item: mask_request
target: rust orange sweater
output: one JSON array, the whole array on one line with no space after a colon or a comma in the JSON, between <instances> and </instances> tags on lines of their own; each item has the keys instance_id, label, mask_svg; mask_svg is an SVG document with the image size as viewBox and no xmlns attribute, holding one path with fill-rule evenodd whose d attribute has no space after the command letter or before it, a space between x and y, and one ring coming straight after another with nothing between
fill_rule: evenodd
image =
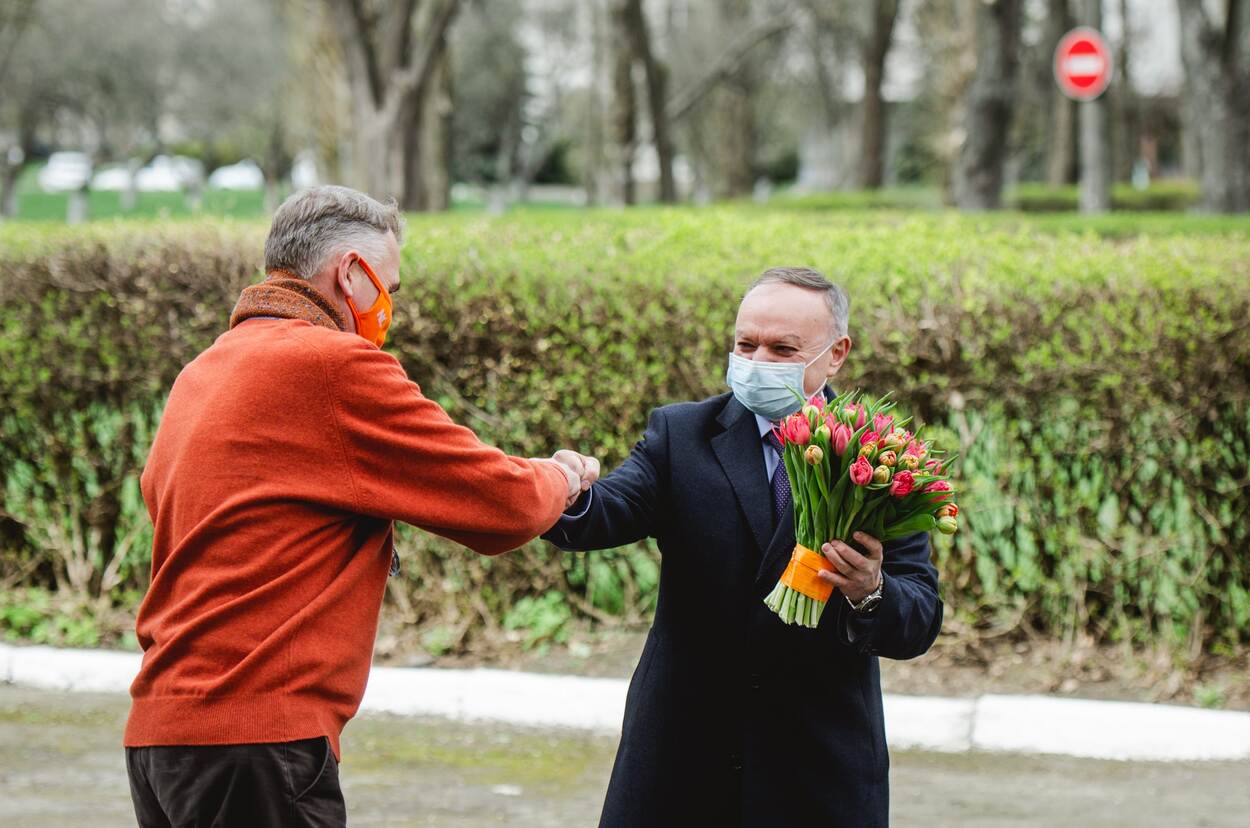
<instances>
[{"instance_id":1,"label":"rust orange sweater","mask_svg":"<svg viewBox=\"0 0 1250 828\"><path fill-rule=\"evenodd\" d=\"M124 739L126 746L256 743L328 736L338 757L340 731L357 709L366 686L377 622L392 552L392 520L403 520L491 556L518 547L552 526L564 508L565 476L555 465L515 458L485 445L422 394L395 359L357 336L295 319L250 319L227 332L183 370L172 389L140 483L154 526L152 580L136 619L138 639L144 652Z\"/></svg>"}]
</instances>

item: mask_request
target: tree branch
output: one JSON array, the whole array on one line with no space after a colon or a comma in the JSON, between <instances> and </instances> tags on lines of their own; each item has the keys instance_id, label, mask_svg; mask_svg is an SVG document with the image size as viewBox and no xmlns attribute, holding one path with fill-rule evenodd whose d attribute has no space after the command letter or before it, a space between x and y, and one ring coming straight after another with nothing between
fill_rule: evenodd
<instances>
[{"instance_id":1,"label":"tree branch","mask_svg":"<svg viewBox=\"0 0 1250 828\"><path fill-rule=\"evenodd\" d=\"M1240 0L1227 0L1224 31L1221 46L1221 60L1226 72L1235 73L1244 68L1239 65L1240 52L1244 38L1242 30L1244 10L1244 3Z\"/></svg>"},{"instance_id":2,"label":"tree branch","mask_svg":"<svg viewBox=\"0 0 1250 828\"><path fill-rule=\"evenodd\" d=\"M770 21L746 32L731 44L705 75L669 99L666 109L670 123L683 118L699 101L723 80L737 72L745 58L754 48L787 31L794 25L792 20L784 18Z\"/></svg>"},{"instance_id":3,"label":"tree branch","mask_svg":"<svg viewBox=\"0 0 1250 828\"><path fill-rule=\"evenodd\" d=\"M354 65L356 71L364 80L374 107L379 109L382 105L384 92L373 37L373 26L360 0L328 0L349 62Z\"/></svg>"},{"instance_id":4,"label":"tree branch","mask_svg":"<svg viewBox=\"0 0 1250 828\"><path fill-rule=\"evenodd\" d=\"M395 2L391 7L393 11L388 20L389 38L382 65L389 71L407 64L411 46L411 38L414 25L413 18L418 6L418 0L402 0L402 2Z\"/></svg>"},{"instance_id":5,"label":"tree branch","mask_svg":"<svg viewBox=\"0 0 1250 828\"><path fill-rule=\"evenodd\" d=\"M419 96L445 46L445 37L461 6L461 0L443 0L431 16L428 30L420 32L416 50L407 66L393 71L385 96L381 114L383 123L392 122L399 114L403 101L413 95Z\"/></svg>"},{"instance_id":6,"label":"tree branch","mask_svg":"<svg viewBox=\"0 0 1250 828\"><path fill-rule=\"evenodd\" d=\"M35 0L15 0L15 5L0 18L0 34L4 35L8 42L0 46L0 77L4 77L6 73L8 64L22 38L24 32L34 17Z\"/></svg>"}]
</instances>

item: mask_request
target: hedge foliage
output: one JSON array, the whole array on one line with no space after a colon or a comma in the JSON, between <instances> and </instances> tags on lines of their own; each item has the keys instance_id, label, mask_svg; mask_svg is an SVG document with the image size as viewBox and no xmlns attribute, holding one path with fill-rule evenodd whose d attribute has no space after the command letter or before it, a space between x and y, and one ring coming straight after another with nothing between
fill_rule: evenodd
<instances>
[{"instance_id":1,"label":"hedge foliage","mask_svg":"<svg viewBox=\"0 0 1250 828\"><path fill-rule=\"evenodd\" d=\"M1105 237L943 214L740 208L410 218L391 349L428 394L489 441L517 454L536 455L569 445L617 464L641 433L651 406L720 393L736 305L745 283L766 266L815 265L850 290L855 347L841 380L877 393L893 389L906 407L962 445L961 533L935 543L953 630L1020 630L1139 646L1163 643L1175 653L1226 652L1250 643L1250 340L1250 225L1221 225L1219 234ZM135 483L166 392L181 367L223 330L237 292L256 276L265 227L255 222L0 228L0 465L4 477L0 577L73 595L98 611L135 604L145 584L149 531ZM454 649L472 636L525 628L529 642L558 636L571 613L610 622L645 620L654 602L659 569L647 544L591 555L564 555L540 543L500 559L484 560L417 531L400 533L405 577L390 588L394 612L425 629L430 650Z\"/></svg>"},{"instance_id":2,"label":"hedge foliage","mask_svg":"<svg viewBox=\"0 0 1250 828\"><path fill-rule=\"evenodd\" d=\"M1201 201L1201 188L1197 181L1183 180L1159 180L1141 189L1126 183L1116 183L1111 189L1111 206L1113 210L1134 211L1179 211L1194 208ZM1052 187L1044 184L1029 183L1018 185L1007 194L1007 202L1010 207L1027 212L1075 211L1079 204L1079 188L1075 185Z\"/></svg>"}]
</instances>

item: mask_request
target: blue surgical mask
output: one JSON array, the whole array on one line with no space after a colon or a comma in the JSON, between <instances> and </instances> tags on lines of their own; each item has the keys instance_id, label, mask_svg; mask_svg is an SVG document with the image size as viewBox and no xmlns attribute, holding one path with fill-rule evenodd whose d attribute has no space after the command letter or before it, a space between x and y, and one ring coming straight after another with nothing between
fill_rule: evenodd
<instances>
[{"instance_id":1,"label":"blue surgical mask","mask_svg":"<svg viewBox=\"0 0 1250 828\"><path fill-rule=\"evenodd\" d=\"M806 397L804 386L805 370L833 346L835 338L808 363L766 362L747 359L730 352L726 379L727 383L740 403L753 412L770 420L778 420L798 410Z\"/></svg>"}]
</instances>

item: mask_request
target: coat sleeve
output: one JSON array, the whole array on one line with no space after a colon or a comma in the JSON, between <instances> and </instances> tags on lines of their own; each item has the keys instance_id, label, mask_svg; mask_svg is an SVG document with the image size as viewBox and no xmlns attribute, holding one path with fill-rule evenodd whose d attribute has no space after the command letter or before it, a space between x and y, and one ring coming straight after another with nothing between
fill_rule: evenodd
<instances>
[{"instance_id":1,"label":"coat sleeve","mask_svg":"<svg viewBox=\"0 0 1250 828\"><path fill-rule=\"evenodd\" d=\"M877 655L895 659L909 659L924 654L936 639L943 620L943 605L938 592L938 574L930 559L929 534L918 533L885 544L883 556L883 598L874 611L866 614L856 613L840 594L833 595L839 609L838 632L841 642L868 655Z\"/></svg>"},{"instance_id":2,"label":"coat sleeve","mask_svg":"<svg viewBox=\"0 0 1250 828\"><path fill-rule=\"evenodd\" d=\"M516 549L551 527L563 510L568 487L564 472L554 463L513 457L480 441L472 431L453 422L439 405L423 396L418 386L408 378L398 360L362 341L337 350L325 360L335 426L328 439L337 439L356 501L362 514L403 521L457 542L483 554L492 555Z\"/></svg>"},{"instance_id":3,"label":"coat sleeve","mask_svg":"<svg viewBox=\"0 0 1250 828\"><path fill-rule=\"evenodd\" d=\"M621 466L592 486L591 490L568 510L568 516L563 517L542 537L562 549L581 551L619 547L655 535L667 494L663 488L668 478L667 426L662 408L651 411L645 433Z\"/></svg>"}]
</instances>

